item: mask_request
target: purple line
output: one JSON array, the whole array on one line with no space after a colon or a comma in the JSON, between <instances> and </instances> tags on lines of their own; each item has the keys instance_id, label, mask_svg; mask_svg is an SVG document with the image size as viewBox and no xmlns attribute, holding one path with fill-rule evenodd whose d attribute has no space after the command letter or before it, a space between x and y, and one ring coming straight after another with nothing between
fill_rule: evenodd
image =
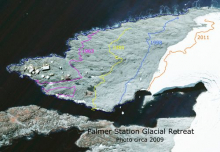
<instances>
[{"instance_id":1,"label":"purple line","mask_svg":"<svg viewBox=\"0 0 220 152\"><path fill-rule=\"evenodd\" d=\"M83 61L81 53L81 48L82 50L84 46L84 42L87 42L91 40L93 35L94 35L99 32L99 30L87 36L89 39L81 42L82 46L82 47L79 48L79 53L78 51L79 56L79 60L73 60L73 59L69 61L69 65L77 71L79 76L81 76L79 78L75 78L71 80L65 80L52 82L48 82L46 81L41 83L41 82L38 81L40 80L34 80L39 84L45 84L46 83L51 84L63 82L70 81L78 80L82 78L82 77L78 69L77 69L73 66L71 64L72 61L76 62L80 62Z\"/></svg>"},{"instance_id":2,"label":"purple line","mask_svg":"<svg viewBox=\"0 0 220 152\"><path fill-rule=\"evenodd\" d=\"M46 84L44 83L52 84L64 82L69 81L73 81L77 80L82 79L82 75L80 74L79 70L72 65L71 64L72 60L74 62L79 62L83 61L81 53L81 49L85 48L84 47L84 42L87 42L91 40L93 35L97 34L99 31L99 30L87 36L90 39L81 42L82 46L82 47L79 48L79 53L78 51L79 56L79 60L73 60L73 59L69 61L69 65L77 71L79 76L80 76L80 77L72 79L73 80L65 80L52 82L48 82L46 81L41 83L41 82L38 81L40 80L34 80L39 84ZM74 86L72 87L59 87L47 90L46 90L43 88L44 91L47 92L58 89L60 89L64 88L69 89L74 88L73 94L72 96L70 95L58 94L58 98L61 95L63 95L67 97L74 97L75 91L76 91L76 87Z\"/></svg>"},{"instance_id":3,"label":"purple line","mask_svg":"<svg viewBox=\"0 0 220 152\"><path fill-rule=\"evenodd\" d=\"M76 87L74 86L72 87L59 87L47 90L46 90L43 88L44 91L47 92L58 89L62 89L65 88L66 89L70 89L74 88L73 95L70 95L58 94L58 99L60 95L62 95L68 97L74 97L75 91L76 91Z\"/></svg>"}]
</instances>

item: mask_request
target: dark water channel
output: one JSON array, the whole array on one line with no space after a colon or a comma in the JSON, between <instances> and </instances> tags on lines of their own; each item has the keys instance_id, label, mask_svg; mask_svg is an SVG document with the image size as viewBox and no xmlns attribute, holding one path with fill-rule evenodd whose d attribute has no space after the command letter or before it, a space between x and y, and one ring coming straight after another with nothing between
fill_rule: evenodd
<instances>
[{"instance_id":1,"label":"dark water channel","mask_svg":"<svg viewBox=\"0 0 220 152\"><path fill-rule=\"evenodd\" d=\"M22 58L42 56L46 56L53 53L63 56L68 47L66 43L68 39L74 37L74 34L81 31L90 30L94 27L99 27L103 28L114 25L118 22L123 20L130 21L136 21L144 16L148 16L162 12L162 14L167 13L183 12L189 7L195 7L199 2L198 6L210 6L212 0L201 0L195 3L194 0L169 0L165 1L161 0L156 1L148 0L78 0L61 0L63 1L51 0L24 1L22 0L16 1L0 0L0 75L0 111L4 111L11 107L21 106L36 105L48 109L57 110L62 113L68 113L74 115L81 115L89 117L91 120L104 119L111 121L117 126L134 124L152 127L155 126L158 118L178 117L194 117L195 113L192 109L198 95L205 90L204 85L200 83L194 87L190 88L170 90L155 96L153 101L148 102L143 109L142 107L144 96L147 92L140 91L136 93L135 100L120 106L116 106L114 113L106 113L102 111L93 111L81 104L77 104L71 101L67 101L55 98L54 96L48 96L43 94L39 86L29 79L25 78L23 79L19 78L17 74L13 73L9 74L6 70L6 66L13 63L18 63ZM15 151L16 152L34 152L43 151L64 152L85 151L85 149L80 149L74 144L80 135L77 129L73 128L67 131L63 131L49 135L50 136L36 135L31 141L24 138L17 139L13 141L13 145L0 148L0 151L9 152Z\"/></svg>"},{"instance_id":2,"label":"dark water channel","mask_svg":"<svg viewBox=\"0 0 220 152\"><path fill-rule=\"evenodd\" d=\"M127 103L123 105L119 105L114 108L114 112L108 113L99 110L93 111L89 108L69 101L61 101L66 103L66 108L58 111L62 113L69 113L73 115L83 115L88 117L92 120L104 119L106 120L113 121L115 126L126 125L128 126L133 124L138 125L149 127L155 127L157 123L157 118L166 118L189 117L195 117L196 115L193 110L193 106L195 105L197 97L203 92L207 90L202 83L199 83L193 87L185 88L181 89L177 88L165 91L162 93L153 96L153 100L149 101L143 108L143 103L145 96L151 96L149 92L144 91L140 91L136 92L134 100ZM36 151L44 151L44 146L51 145L50 150L58 151L62 151L61 148L65 151L72 151L74 150L79 151L83 151L87 149L77 147L74 143L79 138L80 134L78 129L74 128L67 131L61 131L57 133L53 133L48 136L39 135L35 135L32 140L26 140L26 137L13 141L13 145L8 147L4 147L0 149L1 150L11 151L13 149L17 149L27 151L29 150L31 144L31 151L34 148L39 149ZM56 109L56 103L53 103L53 105L43 106L48 109ZM25 144L29 145L26 148ZM122 111L125 113L122 115ZM63 145L59 145L60 142Z\"/></svg>"}]
</instances>

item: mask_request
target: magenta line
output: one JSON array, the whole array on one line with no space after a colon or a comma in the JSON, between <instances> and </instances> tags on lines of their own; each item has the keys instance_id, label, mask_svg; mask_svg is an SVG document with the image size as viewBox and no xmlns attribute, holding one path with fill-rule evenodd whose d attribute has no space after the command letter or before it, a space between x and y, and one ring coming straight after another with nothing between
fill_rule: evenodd
<instances>
[{"instance_id":1,"label":"magenta line","mask_svg":"<svg viewBox=\"0 0 220 152\"><path fill-rule=\"evenodd\" d=\"M46 81L41 83L41 82L38 81L40 80L34 80L39 84L45 84L46 83L51 84L63 82L70 81L78 80L82 78L82 77L78 69L77 69L73 66L71 64L72 61L76 62L80 62L83 61L81 53L81 48L82 50L84 46L84 42L87 42L91 40L93 35L94 35L99 32L99 30L87 36L89 39L81 42L82 46L82 47L79 48L79 53L78 51L79 56L79 60L73 60L73 59L69 61L69 65L77 71L79 76L81 76L79 78L75 78L70 80L65 80L52 82L48 82Z\"/></svg>"},{"instance_id":2,"label":"magenta line","mask_svg":"<svg viewBox=\"0 0 220 152\"><path fill-rule=\"evenodd\" d=\"M59 83L63 82L72 81L78 80L82 78L82 76L79 71L78 69L71 65L72 60L74 62L79 62L83 61L81 53L81 49L85 48L84 47L84 42L87 42L91 40L93 35L97 34L99 31L99 30L87 36L90 39L81 42L82 46L82 47L79 48L79 53L78 51L79 56L79 60L73 60L73 59L69 61L69 65L77 71L79 76L80 77L69 80L65 80L52 82L48 82L46 81L41 83L41 82L38 81L40 80L34 80L39 84L46 84L44 83L52 84ZM72 87L57 87L52 89L46 90L43 88L44 91L47 92L58 89L67 88L65 89L70 89L74 88L73 95L70 95L58 94L58 98L61 95L68 97L74 97L75 91L76 91L76 87L74 86Z\"/></svg>"},{"instance_id":3,"label":"magenta line","mask_svg":"<svg viewBox=\"0 0 220 152\"><path fill-rule=\"evenodd\" d=\"M44 87L43 89L46 93L47 92L58 89L63 89L63 88L67 89L71 89L74 88L73 95L70 95L58 94L58 99L60 95L62 95L66 97L74 97L75 91L76 91L76 87L74 86L72 87L59 87L47 90L46 91Z\"/></svg>"}]
</instances>

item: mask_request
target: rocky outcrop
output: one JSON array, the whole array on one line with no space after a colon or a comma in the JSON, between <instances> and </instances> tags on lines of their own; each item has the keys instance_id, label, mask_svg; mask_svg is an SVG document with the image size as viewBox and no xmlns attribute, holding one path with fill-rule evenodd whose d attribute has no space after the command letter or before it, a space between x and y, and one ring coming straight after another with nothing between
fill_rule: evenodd
<instances>
[{"instance_id":1,"label":"rocky outcrop","mask_svg":"<svg viewBox=\"0 0 220 152\"><path fill-rule=\"evenodd\" d=\"M11 108L4 112L0 112L0 146L8 145L11 144L12 140L13 139L25 136L30 136L35 132L41 134L46 134L46 135L54 131L63 130L65 130L71 127L76 126L87 121L88 118L82 116L78 117L74 117L67 114L61 114L63 115L58 114L58 112L51 110L47 110L34 105L29 105L31 106L19 107L15 107Z\"/></svg>"}]
</instances>

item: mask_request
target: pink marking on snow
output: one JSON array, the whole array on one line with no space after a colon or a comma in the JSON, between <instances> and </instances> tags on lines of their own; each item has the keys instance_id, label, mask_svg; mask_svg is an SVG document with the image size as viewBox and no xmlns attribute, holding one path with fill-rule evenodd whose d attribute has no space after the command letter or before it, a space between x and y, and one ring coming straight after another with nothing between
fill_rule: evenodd
<instances>
[{"instance_id":1,"label":"pink marking on snow","mask_svg":"<svg viewBox=\"0 0 220 152\"><path fill-rule=\"evenodd\" d=\"M76 91L76 87L74 86L72 87L59 87L51 89L45 90L45 88L42 89L46 92L47 92L58 89L63 89L63 88L67 89L71 89L74 88L73 95L70 95L58 94L58 99L59 97L59 96L64 95L62 96L69 97L74 97L75 91Z\"/></svg>"},{"instance_id":2,"label":"pink marking on snow","mask_svg":"<svg viewBox=\"0 0 220 152\"><path fill-rule=\"evenodd\" d=\"M43 82L39 82L39 80L34 80L39 84L46 84L44 83L51 84L60 83L69 81L73 81L77 80L82 79L82 75L80 74L79 70L72 65L71 66L71 62L79 62L83 61L81 53L81 49L85 48L84 47L84 42L87 42L91 40L93 35L97 34L99 31L99 30L87 36L90 39L81 42L82 46L82 47L79 48L79 53L78 51L79 59L80 60L73 60L73 59L69 61L69 65L76 70L79 76L80 77L69 80L65 80L52 82L46 82L48 81ZM76 87L74 86L72 87L57 87L52 89L46 90L43 88L44 91L47 92L58 89L66 88L69 89L74 88L73 95L69 95L59 94L58 97L58 99L60 95L62 95L68 97L74 97L75 91L76 91Z\"/></svg>"}]
</instances>

